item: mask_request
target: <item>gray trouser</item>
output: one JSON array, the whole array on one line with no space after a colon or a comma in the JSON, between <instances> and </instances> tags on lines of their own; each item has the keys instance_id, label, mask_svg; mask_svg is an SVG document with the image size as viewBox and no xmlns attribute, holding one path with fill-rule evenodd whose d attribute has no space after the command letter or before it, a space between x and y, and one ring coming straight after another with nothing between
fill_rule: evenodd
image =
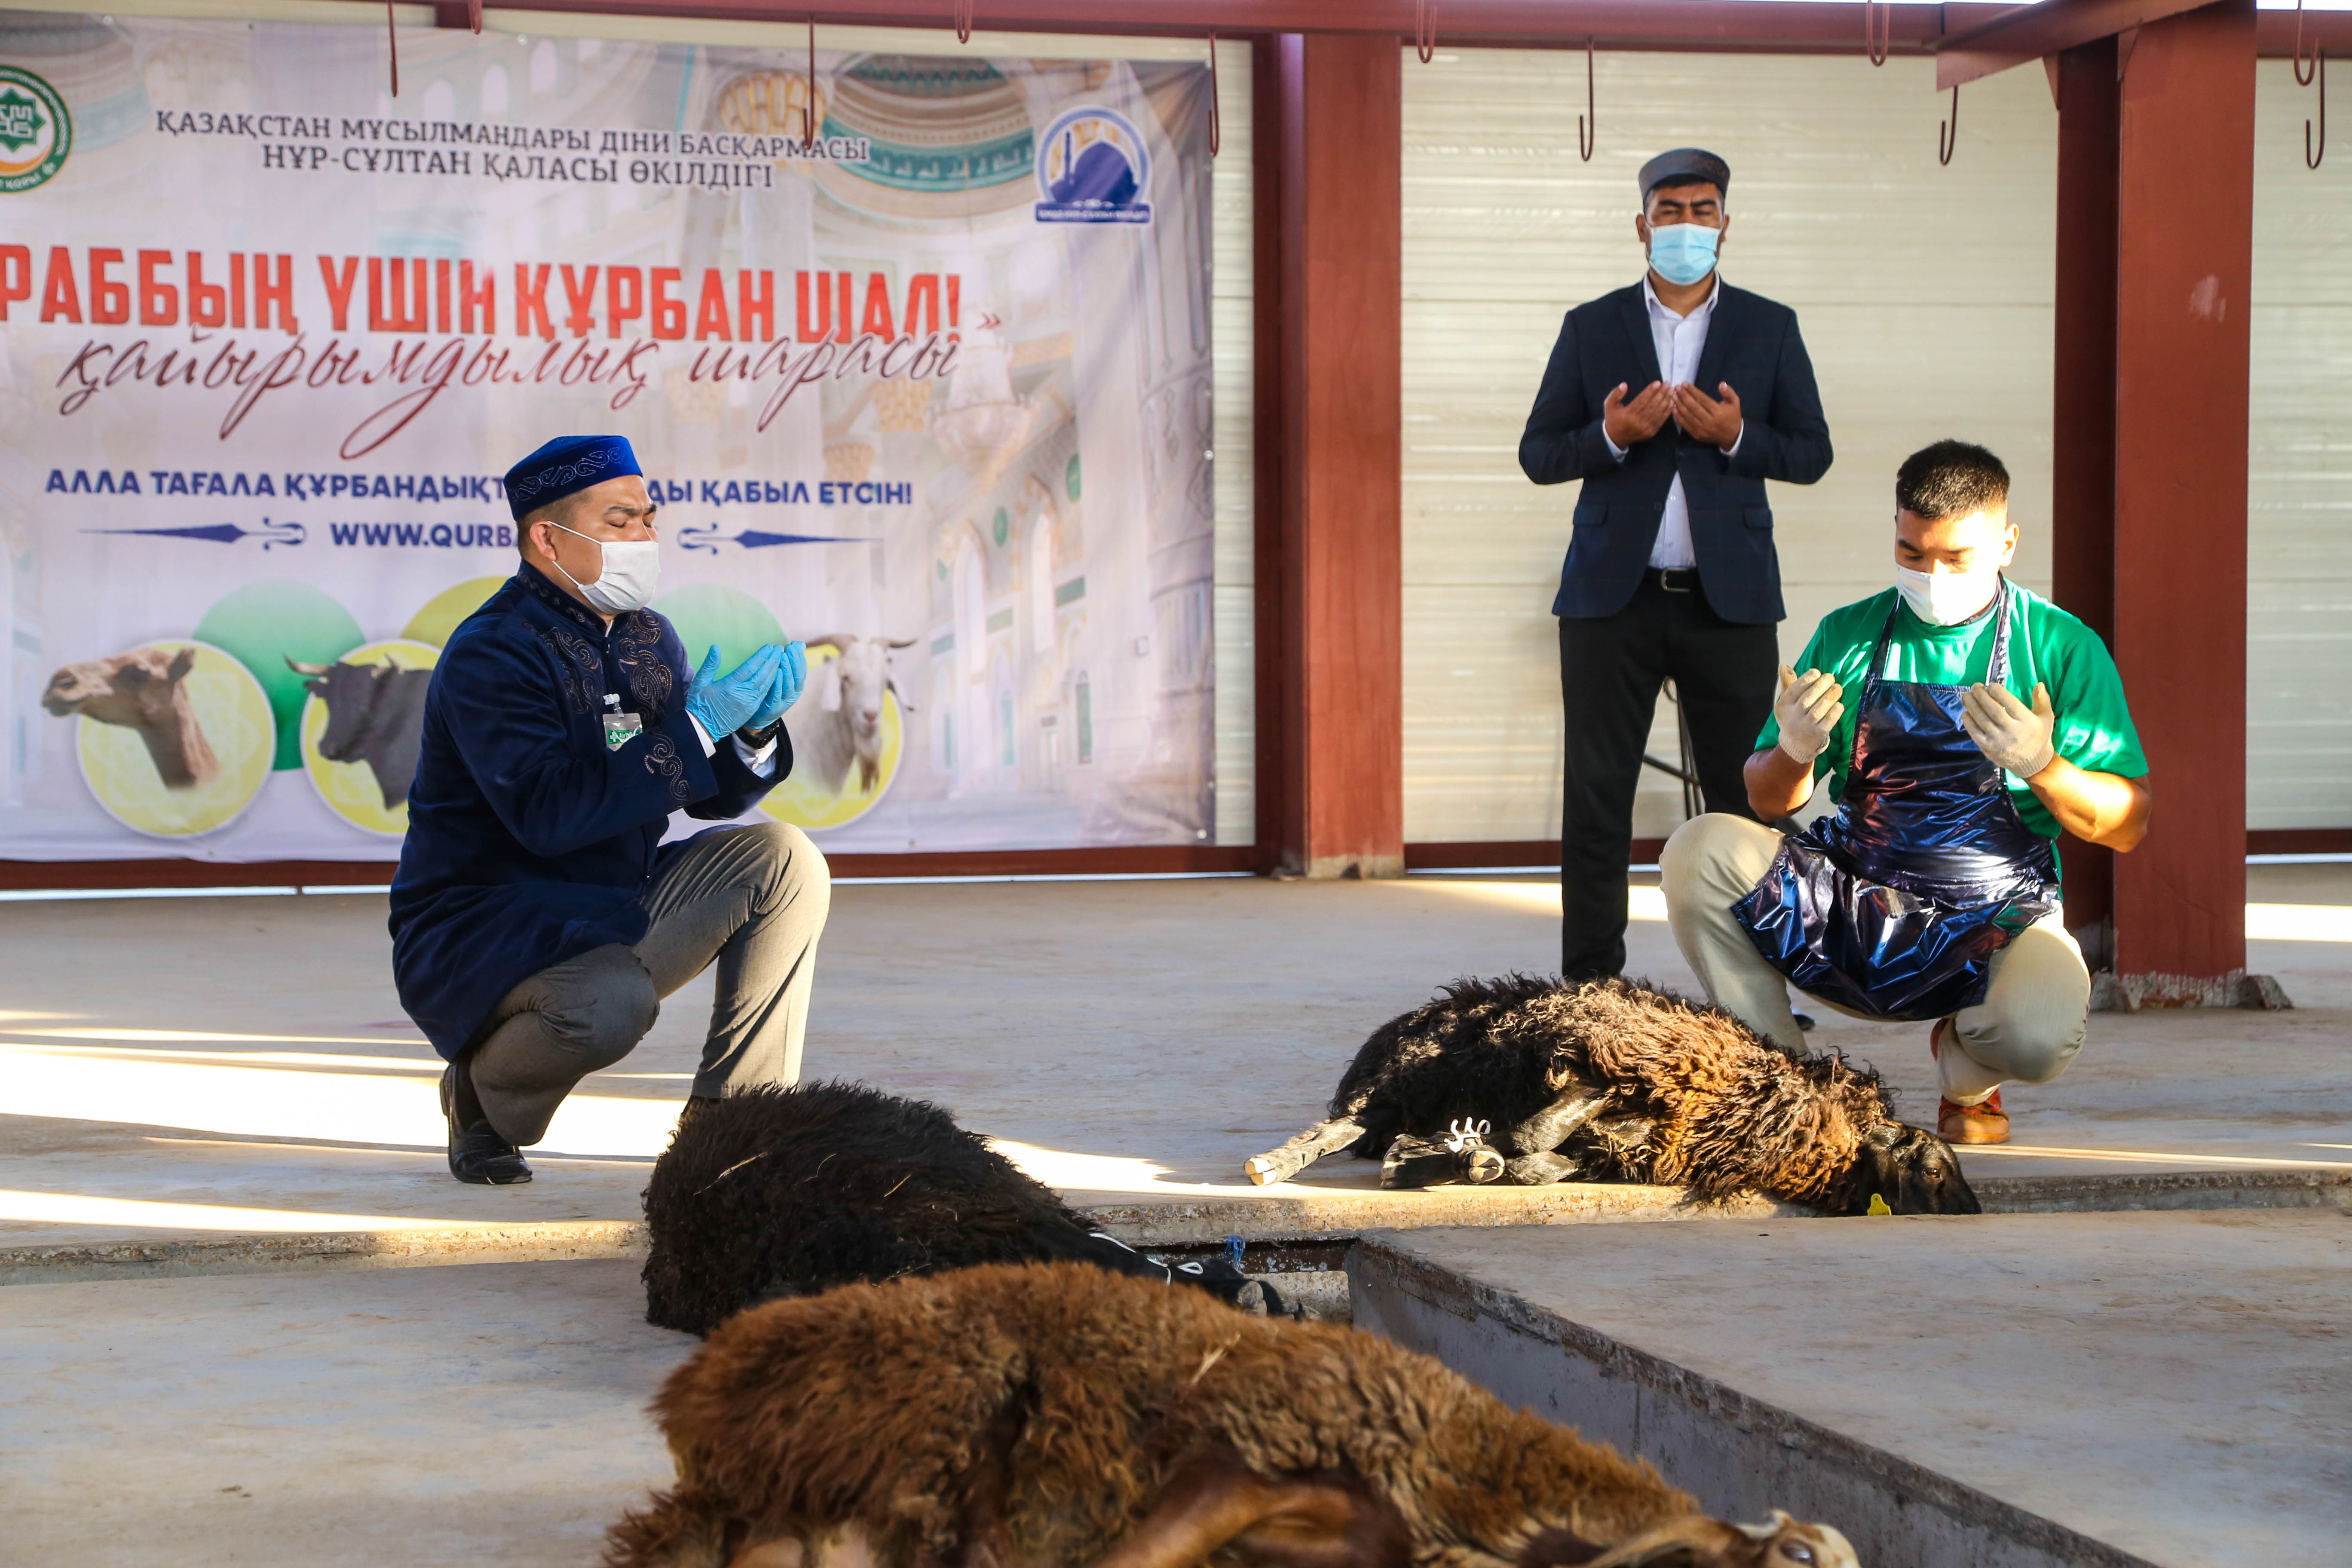
<instances>
[{"instance_id":1,"label":"gray trouser","mask_svg":"<svg viewBox=\"0 0 2352 1568\"><path fill-rule=\"evenodd\" d=\"M562 1101L579 1079L625 1057L654 1026L660 1003L717 961L717 986L708 1038L691 1092L711 1098L748 1085L794 1083L799 1073L816 951L829 909L831 878L824 857L799 828L772 823L713 830L694 837L646 895L651 929L635 947L611 943L542 970L520 984L500 1001L467 1058L474 1093L492 1127L517 1147L539 1142Z\"/></svg>"},{"instance_id":2,"label":"gray trouser","mask_svg":"<svg viewBox=\"0 0 2352 1568\"><path fill-rule=\"evenodd\" d=\"M1762 1034L1795 1049L1806 1048L1789 1004L1786 981L1763 958L1731 910L1769 870L1783 839L1779 832L1746 818L1713 813L1689 820L1669 839L1660 858L1667 916L1679 949L1713 1001ZM1991 958L1985 1001L1952 1015L1958 1049L1945 1048L1937 1060L1941 1093L1958 1105L1979 1104L2005 1081L2048 1082L2064 1070L2085 1040L2090 979L2081 951L2064 927L2062 911L2055 911L2020 933Z\"/></svg>"}]
</instances>

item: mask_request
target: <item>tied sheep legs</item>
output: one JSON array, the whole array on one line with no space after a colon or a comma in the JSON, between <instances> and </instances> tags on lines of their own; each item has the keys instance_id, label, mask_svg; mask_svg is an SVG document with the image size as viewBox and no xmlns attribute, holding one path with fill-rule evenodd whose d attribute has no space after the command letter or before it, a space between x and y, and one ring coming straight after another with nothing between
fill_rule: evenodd
<instances>
[{"instance_id":1,"label":"tied sheep legs","mask_svg":"<svg viewBox=\"0 0 2352 1568\"><path fill-rule=\"evenodd\" d=\"M1402 1134L1391 1141L1384 1156L1381 1185L1385 1189L1417 1189L1454 1180L1476 1185L1490 1184L1507 1173L1503 1154L1486 1141L1492 1123L1483 1120L1475 1122L1456 1119L1443 1138L1423 1139Z\"/></svg>"},{"instance_id":2,"label":"tied sheep legs","mask_svg":"<svg viewBox=\"0 0 2352 1568\"><path fill-rule=\"evenodd\" d=\"M1352 1118L1341 1117L1326 1121L1302 1131L1277 1149L1248 1160L1244 1169L1253 1184L1265 1185L1288 1179L1312 1163L1364 1137L1368 1130Z\"/></svg>"},{"instance_id":3,"label":"tied sheep legs","mask_svg":"<svg viewBox=\"0 0 2352 1568\"><path fill-rule=\"evenodd\" d=\"M1097 1568L1194 1568L1220 1550L1231 1548L1250 1561L1293 1568L1406 1568L1412 1560L1411 1540L1394 1507L1337 1478L1263 1478L1229 1449L1196 1458L1171 1475L1154 1506L1130 1534L1100 1561Z\"/></svg>"},{"instance_id":4,"label":"tied sheep legs","mask_svg":"<svg viewBox=\"0 0 2352 1568\"><path fill-rule=\"evenodd\" d=\"M1097 1564L1097 1568L1197 1568L1221 1550L1267 1568L1407 1568L1412 1556L1411 1534L1396 1507L1338 1474L1268 1479L1254 1471L1230 1449L1197 1458L1172 1474L1153 1508L1133 1531ZM1697 1515L1671 1521L1607 1550L1566 1530L1545 1530L1523 1550L1517 1568L1858 1568L1858 1559L1842 1531L1800 1522L1777 1509L1768 1525L1739 1525Z\"/></svg>"},{"instance_id":5,"label":"tied sheep legs","mask_svg":"<svg viewBox=\"0 0 2352 1568\"><path fill-rule=\"evenodd\" d=\"M1576 1089L1520 1123L1499 1144L1517 1158L1496 1157L1491 1169L1482 1161L1456 1172L1448 1161L1441 1172L1430 1160L1417 1160L1395 1181L1384 1171L1383 1185L1415 1186L1456 1176L1478 1184L1501 1179L1508 1184L1546 1184L1571 1178L1579 1169L1575 1162L1553 1152L1607 1103L1608 1096ZM1365 1137L1370 1129L1352 1117L1338 1117L1310 1127L1278 1148L1246 1161L1245 1171L1253 1184L1264 1185L1289 1179L1315 1162ZM1434 1157L1435 1150L1415 1150L1411 1152Z\"/></svg>"},{"instance_id":6,"label":"tied sheep legs","mask_svg":"<svg viewBox=\"0 0 2352 1568\"><path fill-rule=\"evenodd\" d=\"M1268 1479L1252 1470L1230 1449L1198 1457L1173 1474L1149 1514L1096 1568L1198 1568L1220 1550L1266 1568L1407 1568L1412 1558L1410 1534L1394 1506L1338 1475ZM1546 1530L1528 1544L1517 1568L1858 1568L1858 1558L1840 1531L1800 1522L1777 1509L1769 1524L1743 1526L1701 1516L1674 1520L1606 1551L1566 1530ZM810 1549L792 1535L755 1538L746 1521L731 1518L716 1530L723 1568L843 1568L871 1563L871 1552L854 1528ZM1008 1555L985 1539L967 1541L961 1568L999 1568ZM690 1540L709 1526L679 1519L671 1527Z\"/></svg>"},{"instance_id":7,"label":"tied sheep legs","mask_svg":"<svg viewBox=\"0 0 2352 1568\"><path fill-rule=\"evenodd\" d=\"M1521 1155L1549 1154L1559 1148L1570 1135L1588 1121L1608 1102L1608 1095L1571 1090L1523 1122L1506 1139L1508 1145Z\"/></svg>"}]
</instances>

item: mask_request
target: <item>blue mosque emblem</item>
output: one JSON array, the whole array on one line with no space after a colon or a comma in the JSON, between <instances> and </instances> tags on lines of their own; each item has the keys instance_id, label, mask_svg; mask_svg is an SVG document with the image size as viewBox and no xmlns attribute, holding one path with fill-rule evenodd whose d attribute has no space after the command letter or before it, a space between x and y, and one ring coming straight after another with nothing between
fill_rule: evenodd
<instances>
[{"instance_id":1,"label":"blue mosque emblem","mask_svg":"<svg viewBox=\"0 0 2352 1568\"><path fill-rule=\"evenodd\" d=\"M1139 198L1149 185L1150 158L1139 132L1127 119L1107 109L1088 106L1067 110L1052 123L1041 143L1035 168L1042 199L1035 205L1035 219L1041 223L1150 224L1151 205Z\"/></svg>"}]
</instances>

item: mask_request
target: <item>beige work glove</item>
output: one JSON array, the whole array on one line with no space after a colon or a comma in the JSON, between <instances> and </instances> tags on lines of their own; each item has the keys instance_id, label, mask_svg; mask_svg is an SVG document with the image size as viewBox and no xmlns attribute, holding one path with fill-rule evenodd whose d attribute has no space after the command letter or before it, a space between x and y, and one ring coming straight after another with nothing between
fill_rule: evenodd
<instances>
[{"instance_id":1,"label":"beige work glove","mask_svg":"<svg viewBox=\"0 0 2352 1568\"><path fill-rule=\"evenodd\" d=\"M2045 684L2037 683L2032 708L2005 688L1979 682L1963 694L1962 723L1967 733L1990 761L2021 778L2031 779L2051 765L2054 758L2054 713Z\"/></svg>"},{"instance_id":2,"label":"beige work glove","mask_svg":"<svg viewBox=\"0 0 2352 1568\"><path fill-rule=\"evenodd\" d=\"M1831 674L1814 668L1799 677L1786 664L1780 668L1780 692L1773 709L1779 727L1779 747L1797 763L1811 766L1829 744L1833 731L1843 714L1843 688Z\"/></svg>"}]
</instances>

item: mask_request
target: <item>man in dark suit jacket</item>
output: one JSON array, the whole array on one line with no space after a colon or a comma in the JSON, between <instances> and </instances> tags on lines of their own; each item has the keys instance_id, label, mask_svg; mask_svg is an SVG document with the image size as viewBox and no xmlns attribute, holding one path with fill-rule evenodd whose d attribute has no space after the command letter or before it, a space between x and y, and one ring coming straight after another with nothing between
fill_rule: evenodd
<instances>
[{"instance_id":1,"label":"man in dark suit jacket","mask_svg":"<svg viewBox=\"0 0 2352 1568\"><path fill-rule=\"evenodd\" d=\"M1643 210L1634 225L1651 265L1643 281L1570 310L1564 321L1518 448L1523 470L1538 485L1583 479L1557 597L1566 726L1562 833L1563 975L1572 980L1615 974L1624 966L1625 886L1635 787L1662 680L1675 680L1707 811L1748 814L1741 768L1772 705L1778 658L1776 624L1784 615L1765 479L1812 484L1828 469L1833 455L1811 367L1791 309L1720 282L1715 261L1727 224L1727 164L1709 153L1682 148L1652 159L1640 173Z\"/></svg>"}]
</instances>

